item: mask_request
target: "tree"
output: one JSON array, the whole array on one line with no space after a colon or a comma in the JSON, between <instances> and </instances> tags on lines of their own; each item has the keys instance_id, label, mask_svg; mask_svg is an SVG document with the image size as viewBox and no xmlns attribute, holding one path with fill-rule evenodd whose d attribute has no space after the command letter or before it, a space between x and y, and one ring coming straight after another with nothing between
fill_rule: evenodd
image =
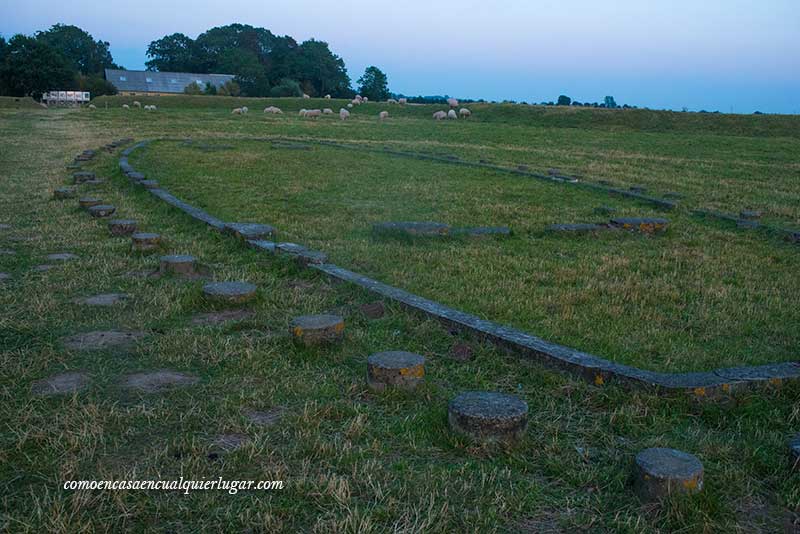
<instances>
[{"instance_id":1,"label":"tree","mask_svg":"<svg viewBox=\"0 0 800 534\"><path fill-rule=\"evenodd\" d=\"M148 46L146 54L150 58L146 63L146 69L154 71L189 72L207 72L202 69L200 60L197 56L195 43L192 39L181 33L175 33L152 42Z\"/></svg>"},{"instance_id":2,"label":"tree","mask_svg":"<svg viewBox=\"0 0 800 534\"><path fill-rule=\"evenodd\" d=\"M292 78L298 80L308 93L314 96L320 96L330 94L335 97L349 97L352 93L350 87L351 82L342 59L331 52L327 43L312 39L302 43L295 52L290 65L292 72Z\"/></svg>"},{"instance_id":3,"label":"tree","mask_svg":"<svg viewBox=\"0 0 800 534\"><path fill-rule=\"evenodd\" d=\"M203 93L210 96L217 95L217 89L215 85L209 82L206 82L205 87Z\"/></svg>"},{"instance_id":4,"label":"tree","mask_svg":"<svg viewBox=\"0 0 800 534\"><path fill-rule=\"evenodd\" d=\"M184 89L184 94L191 95L199 95L203 94L203 91L199 84L195 80L187 85Z\"/></svg>"},{"instance_id":5,"label":"tree","mask_svg":"<svg viewBox=\"0 0 800 534\"><path fill-rule=\"evenodd\" d=\"M300 97L303 93L299 83L293 79L284 78L270 90L270 96L275 97Z\"/></svg>"},{"instance_id":6,"label":"tree","mask_svg":"<svg viewBox=\"0 0 800 534\"><path fill-rule=\"evenodd\" d=\"M240 87L236 81L230 80L224 83L217 91L217 94L221 96L238 96L242 93Z\"/></svg>"},{"instance_id":7,"label":"tree","mask_svg":"<svg viewBox=\"0 0 800 534\"><path fill-rule=\"evenodd\" d=\"M560 95L557 100L557 101L556 105L561 106L568 106L572 103L571 98L565 95Z\"/></svg>"},{"instance_id":8,"label":"tree","mask_svg":"<svg viewBox=\"0 0 800 534\"><path fill-rule=\"evenodd\" d=\"M389 95L387 76L381 70L374 66L366 67L364 74L358 81L359 87L359 94L367 97L371 100L377 101L386 100Z\"/></svg>"},{"instance_id":9,"label":"tree","mask_svg":"<svg viewBox=\"0 0 800 534\"><path fill-rule=\"evenodd\" d=\"M604 99L604 106L607 108L616 108L618 107L613 96L606 96Z\"/></svg>"},{"instance_id":10,"label":"tree","mask_svg":"<svg viewBox=\"0 0 800 534\"><path fill-rule=\"evenodd\" d=\"M104 68L119 68L114 62L109 49L109 43L101 40L96 40L87 32L76 26L60 24L56 24L46 31L36 33L35 38L39 41L48 45L62 55L70 64L73 69L87 76L102 76Z\"/></svg>"},{"instance_id":11,"label":"tree","mask_svg":"<svg viewBox=\"0 0 800 534\"><path fill-rule=\"evenodd\" d=\"M34 38L18 34L13 37L4 48L4 54L3 62L0 66L0 94L11 96L40 96L44 91L59 89L67 89L75 86L75 73L70 67L69 63L60 53L50 46Z\"/></svg>"}]
</instances>

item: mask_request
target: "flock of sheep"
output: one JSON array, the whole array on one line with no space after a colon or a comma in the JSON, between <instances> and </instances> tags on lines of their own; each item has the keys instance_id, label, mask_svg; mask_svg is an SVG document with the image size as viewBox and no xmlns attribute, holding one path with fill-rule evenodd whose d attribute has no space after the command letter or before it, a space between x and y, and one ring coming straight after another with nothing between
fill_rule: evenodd
<instances>
[{"instance_id":1,"label":"flock of sheep","mask_svg":"<svg viewBox=\"0 0 800 534\"><path fill-rule=\"evenodd\" d=\"M131 105L135 108L142 108L148 111L156 111L157 107L154 105L146 105L142 106L142 104L138 101L133 101ZM127 104L123 104L121 107L127 110L131 109L131 106ZM93 110L97 107L93 104L89 104L88 108Z\"/></svg>"}]
</instances>

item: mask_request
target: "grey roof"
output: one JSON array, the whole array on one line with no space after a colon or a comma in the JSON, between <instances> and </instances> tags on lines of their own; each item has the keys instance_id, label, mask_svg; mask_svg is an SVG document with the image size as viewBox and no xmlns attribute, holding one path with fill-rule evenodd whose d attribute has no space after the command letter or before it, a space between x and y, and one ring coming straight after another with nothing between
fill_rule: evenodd
<instances>
[{"instance_id":1,"label":"grey roof","mask_svg":"<svg viewBox=\"0 0 800 534\"><path fill-rule=\"evenodd\" d=\"M233 79L235 75L223 74L208 74L125 70L105 69L106 80L113 84L119 91L128 91L174 93L182 93L186 86L197 81L201 88L205 87L206 83L211 83L218 88L228 81Z\"/></svg>"}]
</instances>

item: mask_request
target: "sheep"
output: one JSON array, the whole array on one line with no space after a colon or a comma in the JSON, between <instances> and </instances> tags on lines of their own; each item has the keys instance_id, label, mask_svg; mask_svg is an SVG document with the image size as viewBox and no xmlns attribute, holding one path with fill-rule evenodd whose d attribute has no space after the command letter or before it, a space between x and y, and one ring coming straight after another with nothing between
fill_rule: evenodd
<instances>
[{"instance_id":1,"label":"sheep","mask_svg":"<svg viewBox=\"0 0 800 534\"><path fill-rule=\"evenodd\" d=\"M350 102L349 106L358 105L359 105L363 102L362 101L358 99L354 99Z\"/></svg>"},{"instance_id":2,"label":"sheep","mask_svg":"<svg viewBox=\"0 0 800 534\"><path fill-rule=\"evenodd\" d=\"M397 104L397 100L393 99L394 98L390 98L385 101L389 104Z\"/></svg>"},{"instance_id":3,"label":"sheep","mask_svg":"<svg viewBox=\"0 0 800 534\"><path fill-rule=\"evenodd\" d=\"M471 112L469 109L465 108L461 108L459 111L459 115L464 118L467 118L471 116Z\"/></svg>"},{"instance_id":4,"label":"sheep","mask_svg":"<svg viewBox=\"0 0 800 534\"><path fill-rule=\"evenodd\" d=\"M404 97L399 99L398 102L400 105L404 105L407 104L407 98Z\"/></svg>"},{"instance_id":5,"label":"sheep","mask_svg":"<svg viewBox=\"0 0 800 534\"><path fill-rule=\"evenodd\" d=\"M379 114L379 120L384 120L388 118L389 116L389 112L387 111L381 111Z\"/></svg>"},{"instance_id":6,"label":"sheep","mask_svg":"<svg viewBox=\"0 0 800 534\"><path fill-rule=\"evenodd\" d=\"M141 108L142 105L141 104L139 101L133 101L133 103L132 103L134 107Z\"/></svg>"},{"instance_id":7,"label":"sheep","mask_svg":"<svg viewBox=\"0 0 800 534\"><path fill-rule=\"evenodd\" d=\"M299 116L305 116L305 114L307 110L305 108L301 108L299 112Z\"/></svg>"},{"instance_id":8,"label":"sheep","mask_svg":"<svg viewBox=\"0 0 800 534\"><path fill-rule=\"evenodd\" d=\"M308 94L304 93L302 95L303 100L304 99L310 99L310 96Z\"/></svg>"},{"instance_id":9,"label":"sheep","mask_svg":"<svg viewBox=\"0 0 800 534\"><path fill-rule=\"evenodd\" d=\"M329 100L331 99L331 95L330 94L326 94L324 97L324 99L328 99Z\"/></svg>"},{"instance_id":10,"label":"sheep","mask_svg":"<svg viewBox=\"0 0 800 534\"><path fill-rule=\"evenodd\" d=\"M150 110L152 111L156 111L157 109L156 105L150 105Z\"/></svg>"},{"instance_id":11,"label":"sheep","mask_svg":"<svg viewBox=\"0 0 800 534\"><path fill-rule=\"evenodd\" d=\"M457 119L458 117L455 111L455 110L452 109L448 111L447 115L448 119Z\"/></svg>"},{"instance_id":12,"label":"sheep","mask_svg":"<svg viewBox=\"0 0 800 534\"><path fill-rule=\"evenodd\" d=\"M340 107L339 114L341 120L345 120L350 116L350 112L347 109L341 108Z\"/></svg>"},{"instance_id":13,"label":"sheep","mask_svg":"<svg viewBox=\"0 0 800 534\"><path fill-rule=\"evenodd\" d=\"M447 100L447 104L452 108L458 107L459 103L457 99L453 98L448 98Z\"/></svg>"},{"instance_id":14,"label":"sheep","mask_svg":"<svg viewBox=\"0 0 800 534\"><path fill-rule=\"evenodd\" d=\"M242 114L247 114L249 110L250 109L246 106L242 106L241 110L242 112Z\"/></svg>"},{"instance_id":15,"label":"sheep","mask_svg":"<svg viewBox=\"0 0 800 534\"><path fill-rule=\"evenodd\" d=\"M441 111L438 111L433 114L433 118L436 120L442 120L446 118L448 114L444 111L439 110Z\"/></svg>"},{"instance_id":16,"label":"sheep","mask_svg":"<svg viewBox=\"0 0 800 534\"><path fill-rule=\"evenodd\" d=\"M234 108L231 113L234 114L241 115L243 112L242 108Z\"/></svg>"},{"instance_id":17,"label":"sheep","mask_svg":"<svg viewBox=\"0 0 800 534\"><path fill-rule=\"evenodd\" d=\"M282 114L282 110L281 109L274 106L271 106L264 108L263 112L265 113L278 114Z\"/></svg>"},{"instance_id":18,"label":"sheep","mask_svg":"<svg viewBox=\"0 0 800 534\"><path fill-rule=\"evenodd\" d=\"M347 108L353 108L353 104L352 102L347 104Z\"/></svg>"},{"instance_id":19,"label":"sheep","mask_svg":"<svg viewBox=\"0 0 800 534\"><path fill-rule=\"evenodd\" d=\"M122 108L128 110L126 109L130 109L130 106L128 104L124 104L123 103Z\"/></svg>"},{"instance_id":20,"label":"sheep","mask_svg":"<svg viewBox=\"0 0 800 534\"><path fill-rule=\"evenodd\" d=\"M88 108L93 110L97 108L96 107L94 104L89 104Z\"/></svg>"},{"instance_id":21,"label":"sheep","mask_svg":"<svg viewBox=\"0 0 800 534\"><path fill-rule=\"evenodd\" d=\"M304 115L307 118L311 118L315 119L319 117L322 113L321 110L317 109L313 109L311 110L307 110Z\"/></svg>"},{"instance_id":22,"label":"sheep","mask_svg":"<svg viewBox=\"0 0 800 534\"><path fill-rule=\"evenodd\" d=\"M363 103L367 103L369 99L367 99L369 98L365 96L363 97L362 98Z\"/></svg>"},{"instance_id":23,"label":"sheep","mask_svg":"<svg viewBox=\"0 0 800 534\"><path fill-rule=\"evenodd\" d=\"M324 108L322 111L323 114L333 114L333 113L332 109L328 108Z\"/></svg>"}]
</instances>

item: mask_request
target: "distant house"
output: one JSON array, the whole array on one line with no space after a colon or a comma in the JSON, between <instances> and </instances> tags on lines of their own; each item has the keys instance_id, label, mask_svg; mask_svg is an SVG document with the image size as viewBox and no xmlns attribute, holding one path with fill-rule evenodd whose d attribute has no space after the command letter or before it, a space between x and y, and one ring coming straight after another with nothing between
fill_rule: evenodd
<instances>
[{"instance_id":1,"label":"distant house","mask_svg":"<svg viewBox=\"0 0 800 534\"><path fill-rule=\"evenodd\" d=\"M219 88L225 83L234 79L234 75L224 74L208 74L163 72L105 69L105 79L115 86L121 95L171 95L184 93L184 89L193 82L197 83L203 90L208 82Z\"/></svg>"}]
</instances>

